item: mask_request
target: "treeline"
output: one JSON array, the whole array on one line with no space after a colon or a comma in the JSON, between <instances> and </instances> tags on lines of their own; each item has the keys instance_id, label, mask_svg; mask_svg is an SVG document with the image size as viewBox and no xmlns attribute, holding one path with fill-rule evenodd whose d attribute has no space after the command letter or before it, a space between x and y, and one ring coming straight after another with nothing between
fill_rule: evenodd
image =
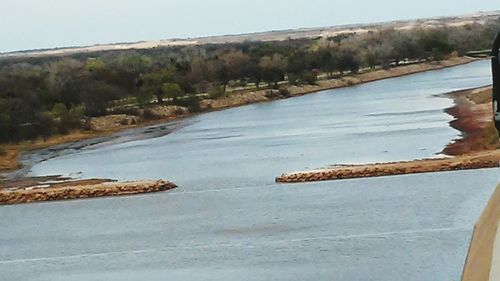
<instances>
[{"instance_id":1,"label":"treeline","mask_svg":"<svg viewBox=\"0 0 500 281\"><path fill-rule=\"evenodd\" d=\"M361 69L381 67L388 68L413 61L430 60L442 60L454 52L459 56L468 51L489 48L492 39L500 27L500 19L482 24L472 24L459 27L446 27L430 29L401 30L387 29L360 34L343 34L327 37L269 42L249 42L234 44L172 47L143 50L111 51L62 57L0 60L0 142L15 141L65 133L75 128L84 128L88 117L124 112L137 114L137 108L147 108L152 104L161 103L185 106L191 111L199 111L199 100L205 98L217 98L228 93L228 88L245 87L267 87L278 88L283 81L293 84L315 84L319 75L338 77L348 73L356 73Z\"/></svg>"}]
</instances>

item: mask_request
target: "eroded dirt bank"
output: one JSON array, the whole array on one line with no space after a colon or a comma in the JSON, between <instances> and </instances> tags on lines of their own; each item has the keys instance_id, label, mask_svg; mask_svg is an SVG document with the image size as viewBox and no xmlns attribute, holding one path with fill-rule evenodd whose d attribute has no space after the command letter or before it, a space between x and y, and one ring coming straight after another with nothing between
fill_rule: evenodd
<instances>
[{"instance_id":1,"label":"eroded dirt bank","mask_svg":"<svg viewBox=\"0 0 500 281\"><path fill-rule=\"evenodd\" d=\"M461 155L473 152L494 150L500 148L498 136L492 120L492 87L484 87L480 88L459 91L446 94L446 96L451 97L454 101L455 106L445 111L456 119L449 124L454 128L461 132L462 136L448 145L443 151L446 155Z\"/></svg>"},{"instance_id":2,"label":"eroded dirt bank","mask_svg":"<svg viewBox=\"0 0 500 281\"><path fill-rule=\"evenodd\" d=\"M27 203L46 201L64 200L99 197L131 195L145 193L157 192L169 190L178 187L171 182L160 180L150 181L114 182L103 180L93 180L67 181L63 179L61 182L53 183L49 181L43 182L33 181L13 183L9 186L5 185L0 191L0 205Z\"/></svg>"},{"instance_id":3,"label":"eroded dirt bank","mask_svg":"<svg viewBox=\"0 0 500 281\"><path fill-rule=\"evenodd\" d=\"M403 162L370 164L364 165L348 165L310 171L286 173L276 178L276 182L284 182L288 183L318 181L352 178L371 177L418 173L436 172L458 170L489 168L499 167L500 153L497 134L494 128L491 115L491 87L465 90L446 94L454 99L455 106L446 111L456 118L450 125L462 132L462 136L448 145L443 152L454 157L435 159L427 159Z\"/></svg>"}]
</instances>

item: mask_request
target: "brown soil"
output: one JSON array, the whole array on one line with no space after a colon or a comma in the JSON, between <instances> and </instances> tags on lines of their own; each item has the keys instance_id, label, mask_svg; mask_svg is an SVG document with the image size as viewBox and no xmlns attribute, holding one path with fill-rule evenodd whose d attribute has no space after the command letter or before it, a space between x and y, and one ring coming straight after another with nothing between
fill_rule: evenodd
<instances>
[{"instance_id":1,"label":"brown soil","mask_svg":"<svg viewBox=\"0 0 500 281\"><path fill-rule=\"evenodd\" d=\"M448 145L444 150L445 153L455 157L436 159L427 159L404 162L390 163L382 163L362 165L348 165L332 168L283 174L276 178L276 182L304 182L366 177L384 176L417 173L438 172L445 171L499 167L500 153L497 133L493 126L491 114L491 88L487 87L454 92L448 95L455 100L455 106L447 111L456 118L451 125L462 132L462 137Z\"/></svg>"},{"instance_id":2,"label":"brown soil","mask_svg":"<svg viewBox=\"0 0 500 281\"><path fill-rule=\"evenodd\" d=\"M452 127L462 132L462 136L458 139L448 145L443 152L449 155L461 155L477 151L494 150L500 148L498 140L499 138L491 118L492 108L492 91L491 87L478 88L478 89L458 91L449 94L454 100L455 106L446 111L456 119L450 123Z\"/></svg>"}]
</instances>

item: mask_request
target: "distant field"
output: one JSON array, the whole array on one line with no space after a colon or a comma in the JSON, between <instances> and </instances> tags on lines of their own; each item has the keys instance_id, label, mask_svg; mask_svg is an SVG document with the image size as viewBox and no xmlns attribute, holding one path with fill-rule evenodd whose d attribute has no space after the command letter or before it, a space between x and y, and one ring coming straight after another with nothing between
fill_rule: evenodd
<instances>
[{"instance_id":1,"label":"distant field","mask_svg":"<svg viewBox=\"0 0 500 281\"><path fill-rule=\"evenodd\" d=\"M451 17L440 17L399 21L364 24L357 24L323 27L273 31L235 35L229 35L179 39L166 39L162 40L107 44L77 47L67 47L54 49L34 50L19 51L4 53L0 53L0 58L53 56L116 50L143 49L149 49L157 47L179 46L213 44L238 43L248 41L281 41L291 39L326 37L336 36L340 34L355 33L360 34L382 29L387 28L393 28L397 30L409 30L417 28L429 28L446 26L453 27L458 27L473 24L483 24L488 20L496 19L500 17L500 11L492 11Z\"/></svg>"}]
</instances>

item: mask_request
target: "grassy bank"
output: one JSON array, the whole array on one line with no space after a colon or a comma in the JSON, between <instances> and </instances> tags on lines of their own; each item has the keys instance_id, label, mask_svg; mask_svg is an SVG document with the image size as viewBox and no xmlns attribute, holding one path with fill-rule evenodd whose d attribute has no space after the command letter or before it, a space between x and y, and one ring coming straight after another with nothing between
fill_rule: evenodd
<instances>
[{"instance_id":1,"label":"grassy bank","mask_svg":"<svg viewBox=\"0 0 500 281\"><path fill-rule=\"evenodd\" d=\"M254 103L263 102L303 95L325 90L351 86L373 81L450 67L465 64L475 60L467 57L454 57L442 62L421 63L401 66L385 70L383 69L366 71L355 75L347 76L337 79L328 79L318 81L316 85L304 85L300 86L288 85L282 85L282 89L286 90L284 95L279 92L266 90L250 90L238 91L226 96L215 99L209 99L201 101L201 112L206 112L225 109ZM135 127L149 125L166 122L185 117L190 115L184 110L172 110L166 106L164 107L158 106L155 110L158 112L169 112L162 115L160 119L154 120L138 120L132 124L129 122L122 122L119 120L126 120L132 116L126 116L118 118L116 122L107 122L108 119L115 119L116 115L111 115L102 117L94 123L104 124L95 129L86 131L80 130L73 131L66 135L58 135L49 137L44 139L40 138L32 141L26 141L15 144L5 144L1 146L0 157L0 172L6 172L18 169L20 166L18 159L19 154L23 152L81 140L88 139L111 134L118 131Z\"/></svg>"}]
</instances>

